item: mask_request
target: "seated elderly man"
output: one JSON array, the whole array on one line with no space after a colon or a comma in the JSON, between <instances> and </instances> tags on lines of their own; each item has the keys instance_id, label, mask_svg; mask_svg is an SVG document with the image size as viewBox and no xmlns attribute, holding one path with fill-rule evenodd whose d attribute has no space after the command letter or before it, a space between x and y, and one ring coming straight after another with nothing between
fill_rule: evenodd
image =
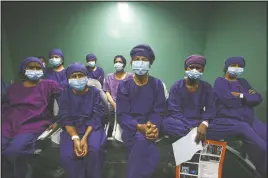
<instances>
[{"instance_id":1,"label":"seated elderly man","mask_svg":"<svg viewBox=\"0 0 268 178\"><path fill-rule=\"evenodd\" d=\"M185 71L186 77L175 82L171 88L169 95L168 102L168 116L163 122L163 132L167 135L180 138L186 135L193 127L198 127L198 130L196 138L196 142L205 141L206 139L206 135L209 122L215 115L214 99L213 95L212 86L208 82L201 80L203 74L206 61L204 57L199 55L193 55L188 57L185 61Z\"/></svg>"}]
</instances>

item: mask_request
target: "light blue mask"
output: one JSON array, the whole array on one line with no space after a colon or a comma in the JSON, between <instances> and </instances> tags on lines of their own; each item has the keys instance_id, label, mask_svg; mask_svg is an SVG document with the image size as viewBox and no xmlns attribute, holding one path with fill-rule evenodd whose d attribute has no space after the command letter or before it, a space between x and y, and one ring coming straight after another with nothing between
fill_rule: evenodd
<instances>
[{"instance_id":1,"label":"light blue mask","mask_svg":"<svg viewBox=\"0 0 268 178\"><path fill-rule=\"evenodd\" d=\"M195 69L192 70L186 71L185 72L186 76L191 79L195 79L196 80L201 78L203 74L203 73L200 72Z\"/></svg>"},{"instance_id":2,"label":"light blue mask","mask_svg":"<svg viewBox=\"0 0 268 178\"><path fill-rule=\"evenodd\" d=\"M117 72L119 72L123 70L123 68L124 64L118 62L114 64L114 66Z\"/></svg>"},{"instance_id":3,"label":"light blue mask","mask_svg":"<svg viewBox=\"0 0 268 178\"><path fill-rule=\"evenodd\" d=\"M49 62L53 67L57 67L62 64L61 58L51 58L50 60L49 58Z\"/></svg>"},{"instance_id":4,"label":"light blue mask","mask_svg":"<svg viewBox=\"0 0 268 178\"><path fill-rule=\"evenodd\" d=\"M236 77L240 75L244 72L244 68L238 67L228 67L227 73L228 72L232 77Z\"/></svg>"},{"instance_id":5,"label":"light blue mask","mask_svg":"<svg viewBox=\"0 0 268 178\"><path fill-rule=\"evenodd\" d=\"M88 78L86 77L82 77L84 78L76 79L69 79L68 81L70 86L74 89L78 91L82 91L84 89L88 82Z\"/></svg>"},{"instance_id":6,"label":"light blue mask","mask_svg":"<svg viewBox=\"0 0 268 178\"><path fill-rule=\"evenodd\" d=\"M43 76L44 75L42 70L25 70L25 74L28 79L34 81L36 81L42 78Z\"/></svg>"},{"instance_id":7,"label":"light blue mask","mask_svg":"<svg viewBox=\"0 0 268 178\"><path fill-rule=\"evenodd\" d=\"M135 74L140 75L144 75L148 72L150 68L150 65L149 61L133 61L132 64L132 70L133 70Z\"/></svg>"},{"instance_id":8,"label":"light blue mask","mask_svg":"<svg viewBox=\"0 0 268 178\"><path fill-rule=\"evenodd\" d=\"M96 63L95 61L90 61L87 63L89 67L95 67Z\"/></svg>"}]
</instances>

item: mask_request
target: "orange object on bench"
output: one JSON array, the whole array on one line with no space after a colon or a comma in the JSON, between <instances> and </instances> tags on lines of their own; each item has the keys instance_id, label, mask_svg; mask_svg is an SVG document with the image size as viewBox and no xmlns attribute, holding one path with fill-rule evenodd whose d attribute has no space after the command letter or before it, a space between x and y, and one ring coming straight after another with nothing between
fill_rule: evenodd
<instances>
[{"instance_id":1,"label":"orange object on bench","mask_svg":"<svg viewBox=\"0 0 268 178\"><path fill-rule=\"evenodd\" d=\"M226 142L210 140L206 140L205 145L206 145L204 151L203 149L200 153L196 153L196 154L200 154L199 161L201 160L201 156L208 155L211 157L213 157L214 154L216 156L214 157L219 157L219 160L217 160L219 165L218 166L218 177L216 178L222 178L222 170L225 157L226 147L227 143ZM178 166L176 166L176 178L200 178L200 171L201 173L199 166L200 166L200 162L196 163L192 163L193 164L198 164L198 174L193 174L185 173L181 172L181 166L183 164L187 164L188 161ZM206 152L208 152L208 149L207 149L209 145L212 145L217 146L217 151L219 151L218 148L221 147L220 154L220 155L215 154L211 153L211 154ZM214 146L210 147L212 149L213 147ZM188 163L188 164L192 164L190 163ZM213 178L215 178L214 176Z\"/></svg>"}]
</instances>

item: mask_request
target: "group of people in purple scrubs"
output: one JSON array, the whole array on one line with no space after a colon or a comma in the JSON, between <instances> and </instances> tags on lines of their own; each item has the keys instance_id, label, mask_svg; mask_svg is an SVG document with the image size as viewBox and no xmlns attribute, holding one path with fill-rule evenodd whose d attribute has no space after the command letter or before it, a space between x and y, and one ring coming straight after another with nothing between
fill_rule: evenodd
<instances>
[{"instance_id":1,"label":"group of people in purple scrubs","mask_svg":"<svg viewBox=\"0 0 268 178\"><path fill-rule=\"evenodd\" d=\"M172 85L167 101L166 101L163 82L159 79L148 74L156 58L153 50L149 45L141 44L131 49L130 54L133 73L123 71L127 64L125 57L121 55L115 56L113 60L115 71L104 78L104 70L96 65L97 57L93 53L86 56L87 66L76 61L64 69L64 53L59 49L54 49L49 52L49 61L53 68L47 68L47 61L42 57L28 57L22 60L19 73L21 80L10 85L7 89L5 100L2 104L2 170L5 178L25 178L27 173L27 163L33 156L37 139L40 134L48 128L61 127L63 131L60 136L60 162L66 173L66 178L101 178L103 165L105 160L105 151L106 134L104 130L104 107L99 90L94 86L87 85L89 78L98 80L106 93L111 109L115 111L118 122L122 129L122 137L123 143L127 149L128 157L127 178L150 178L156 169L160 158L160 153L156 145L156 140L159 139L160 133L177 138L185 136L192 128L197 127L196 143L202 142L207 139L220 140L238 136L242 138L248 145L250 158L260 173L266 176L266 148L267 140L266 133L267 125L259 120L254 113L253 108L262 102L261 95L251 87L247 80L238 77L243 73L246 63L243 57L231 57L225 61L223 77L217 78L213 86L207 82L201 79L205 70L206 60L204 56L198 55L191 55L184 62L185 75ZM59 103L59 112L56 122L52 123L53 114L53 104L55 100Z\"/></svg>"}]
</instances>

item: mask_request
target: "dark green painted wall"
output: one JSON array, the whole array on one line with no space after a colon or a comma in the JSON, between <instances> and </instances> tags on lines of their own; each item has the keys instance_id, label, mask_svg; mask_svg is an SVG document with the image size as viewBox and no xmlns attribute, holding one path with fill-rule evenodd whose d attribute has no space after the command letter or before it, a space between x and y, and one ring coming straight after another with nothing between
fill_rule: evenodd
<instances>
[{"instance_id":1,"label":"dark green painted wall","mask_svg":"<svg viewBox=\"0 0 268 178\"><path fill-rule=\"evenodd\" d=\"M150 73L164 81L168 88L178 79L183 77L184 73L183 60L190 54L198 53L207 56L208 62L205 73L204 78L212 84L217 76L222 76L222 69L224 61L228 56L241 55L245 57L247 62L247 67L244 75L257 90L261 92L265 99L267 88L266 80L267 60L267 37L266 32L267 10L264 2L224 2L220 3L202 2L129 2L129 11L132 15L129 22L125 23L120 20L116 2L2 2L2 66L2 72L5 80L9 80L17 76L19 62L26 56L37 56L42 55L46 56L51 48L61 48L65 54L66 66L75 60L85 63L86 54L92 52L98 56L98 63L104 70L106 74L113 72L113 57L118 54L122 54L129 60L129 51L135 45L141 43L148 43L154 48L156 55L156 60L153 65ZM257 110L258 115L262 118L266 115L267 105L265 101ZM129 64L126 69L131 72Z\"/></svg>"},{"instance_id":2,"label":"dark green painted wall","mask_svg":"<svg viewBox=\"0 0 268 178\"><path fill-rule=\"evenodd\" d=\"M208 61L205 78L212 83L213 83L216 77L223 75L222 69L223 69L225 59L232 56L244 56L246 63L245 72L241 77L246 78L255 89L262 94L263 99L263 103L256 108L256 112L260 119L267 121L267 54L267 7L264 2L230 2L228 3L218 2L211 12L211 16L210 16L207 30L206 39L205 56L207 57Z\"/></svg>"}]
</instances>

